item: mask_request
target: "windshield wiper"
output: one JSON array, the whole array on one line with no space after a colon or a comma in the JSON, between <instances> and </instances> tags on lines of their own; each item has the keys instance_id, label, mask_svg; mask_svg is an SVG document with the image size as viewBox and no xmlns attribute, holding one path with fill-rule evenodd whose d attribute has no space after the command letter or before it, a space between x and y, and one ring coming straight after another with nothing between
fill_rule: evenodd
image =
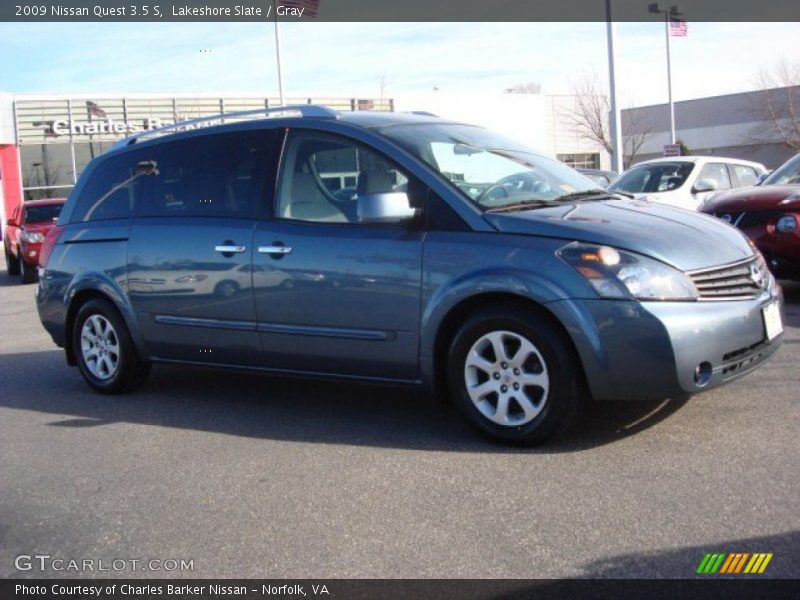
<instances>
[{"instance_id":1,"label":"windshield wiper","mask_svg":"<svg viewBox=\"0 0 800 600\"><path fill-rule=\"evenodd\" d=\"M518 210L523 210L535 208L557 206L563 206L562 202L554 200L538 199L531 199L529 200L519 201L512 204L505 205L486 209L486 212L498 213L503 212L512 212Z\"/></svg>"},{"instance_id":2,"label":"windshield wiper","mask_svg":"<svg viewBox=\"0 0 800 600\"><path fill-rule=\"evenodd\" d=\"M586 201L612 199L617 195L626 196L632 198L634 196L629 195L602 189L591 189L593 190L588 190L573 192L559 196L554 200L559 202L580 201L578 200Z\"/></svg>"}]
</instances>

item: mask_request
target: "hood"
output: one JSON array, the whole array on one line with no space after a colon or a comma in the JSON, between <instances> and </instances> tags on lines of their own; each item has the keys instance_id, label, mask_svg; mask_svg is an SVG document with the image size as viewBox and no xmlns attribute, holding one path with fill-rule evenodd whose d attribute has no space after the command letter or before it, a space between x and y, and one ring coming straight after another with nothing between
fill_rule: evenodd
<instances>
[{"instance_id":1,"label":"hood","mask_svg":"<svg viewBox=\"0 0 800 600\"><path fill-rule=\"evenodd\" d=\"M686 271L731 263L752 256L753 252L743 234L733 227L714 217L664 205L634 200L612 200L580 203L567 203L563 206L549 207L510 213L486 213L485 218L500 231L506 233L542 236L607 245L625 249L657 259Z\"/></svg>"},{"instance_id":2,"label":"hood","mask_svg":"<svg viewBox=\"0 0 800 600\"><path fill-rule=\"evenodd\" d=\"M764 210L779 209L784 206L795 207L800 211L800 185L767 185L765 186L754 186L726 191L717 193L703 205L703 212L740 211ZM793 195L797 199L785 204L779 204Z\"/></svg>"}]
</instances>

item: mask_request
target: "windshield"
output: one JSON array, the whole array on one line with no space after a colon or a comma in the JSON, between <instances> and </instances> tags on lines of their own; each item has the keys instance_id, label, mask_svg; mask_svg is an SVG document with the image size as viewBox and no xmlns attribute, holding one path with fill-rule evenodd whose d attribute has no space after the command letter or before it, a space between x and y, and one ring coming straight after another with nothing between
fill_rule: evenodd
<instances>
[{"instance_id":1,"label":"windshield","mask_svg":"<svg viewBox=\"0 0 800 600\"><path fill-rule=\"evenodd\" d=\"M762 185L773 185L800 184L800 153L786 162L767 177L763 181Z\"/></svg>"},{"instance_id":2,"label":"windshield","mask_svg":"<svg viewBox=\"0 0 800 600\"><path fill-rule=\"evenodd\" d=\"M692 162L662 162L634 166L609 186L608 190L617 191L622 191L630 193L647 193L672 191L678 189L683 185L695 166Z\"/></svg>"},{"instance_id":3,"label":"windshield","mask_svg":"<svg viewBox=\"0 0 800 600\"><path fill-rule=\"evenodd\" d=\"M562 163L540 155L518 143L476 126L445 124L416 124L384 127L381 133L430 165L459 189L466 198L484 209L496 209L528 202L558 201L567 195L595 190L599 193L598 185Z\"/></svg>"},{"instance_id":4,"label":"windshield","mask_svg":"<svg viewBox=\"0 0 800 600\"><path fill-rule=\"evenodd\" d=\"M58 217L63 205L59 204L49 204L45 205L41 205L27 206L25 209L25 217L23 221L25 223L38 223L51 222Z\"/></svg>"}]
</instances>

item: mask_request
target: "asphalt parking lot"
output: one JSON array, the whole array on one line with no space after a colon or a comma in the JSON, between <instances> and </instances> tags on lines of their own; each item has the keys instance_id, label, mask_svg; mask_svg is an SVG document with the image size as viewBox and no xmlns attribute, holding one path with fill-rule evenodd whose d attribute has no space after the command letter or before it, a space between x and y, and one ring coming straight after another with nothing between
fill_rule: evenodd
<instances>
[{"instance_id":1,"label":"asphalt parking lot","mask_svg":"<svg viewBox=\"0 0 800 600\"><path fill-rule=\"evenodd\" d=\"M800 413L800 284L785 284L787 331L783 347L768 365L734 384L687 400L644 404L612 403L590 406L574 431L556 443L534 450L509 449L480 440L450 411L438 409L422 395L408 390L268 377L255 374L158 367L142 390L130 396L105 397L92 393L42 329L34 308L34 287L8 277L0 267L0 577L113 576L384 578L692 577L706 551L775 553L763 577L800 577L800 467L797 432ZM114 573L17 571L15 556L40 553L67 559L192 559L193 572L154 572L126 569Z\"/></svg>"}]
</instances>

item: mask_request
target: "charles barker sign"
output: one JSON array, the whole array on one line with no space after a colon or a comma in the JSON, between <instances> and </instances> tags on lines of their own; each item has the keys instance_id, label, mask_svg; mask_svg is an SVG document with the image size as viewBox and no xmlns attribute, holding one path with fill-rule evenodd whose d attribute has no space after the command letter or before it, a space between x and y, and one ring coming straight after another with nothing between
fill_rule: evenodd
<instances>
[{"instance_id":1,"label":"charles barker sign","mask_svg":"<svg viewBox=\"0 0 800 600\"><path fill-rule=\"evenodd\" d=\"M156 117L150 117L138 122L134 121L124 121L105 118L84 121L66 120L57 120L52 122L47 132L51 137L71 136L84 136L100 134L111 135L127 135L143 131L151 130L175 124L174 121L161 119ZM201 126L208 126L217 124L222 120L204 122L200 124L186 123L186 129L191 129Z\"/></svg>"}]
</instances>

